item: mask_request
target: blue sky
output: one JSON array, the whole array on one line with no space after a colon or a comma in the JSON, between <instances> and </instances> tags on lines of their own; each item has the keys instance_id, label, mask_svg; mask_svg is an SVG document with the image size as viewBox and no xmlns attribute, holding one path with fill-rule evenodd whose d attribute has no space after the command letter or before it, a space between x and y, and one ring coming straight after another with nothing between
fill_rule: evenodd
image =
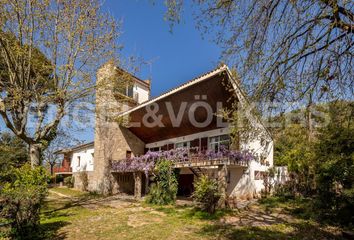
<instances>
[{"instance_id":1,"label":"blue sky","mask_svg":"<svg viewBox=\"0 0 354 240\"><path fill-rule=\"evenodd\" d=\"M142 66L141 72L136 75L143 79L152 78L152 96L155 96L192 78L212 69L217 65L221 51L219 47L208 39L202 39L200 32L196 29L190 8L188 8L184 11L183 20L180 24L175 26L172 33L169 32L169 24L164 19L164 14L166 9L162 1L156 1L154 6L151 0L107 0L104 5L105 10L107 10L117 19L121 19L123 23L122 28L123 32L120 39L120 43L124 44L123 56L137 56L147 61L152 61L151 65Z\"/></svg>"},{"instance_id":2,"label":"blue sky","mask_svg":"<svg viewBox=\"0 0 354 240\"><path fill-rule=\"evenodd\" d=\"M131 56L137 57L152 63L149 65L144 65L136 75L142 79L151 79L152 83L151 96L154 97L195 77L200 75L216 67L218 63L221 50L218 46L208 39L203 39L200 33L195 27L195 23L192 16L192 10L187 7L184 12L182 22L174 27L172 34L170 31L169 23L164 20L164 15L166 8L162 1L156 1L154 5L152 0L106 0L103 6L103 10L108 12L119 21L122 20L122 33L118 42L124 46L121 53L124 58ZM74 138L81 140L83 142L93 141L94 137L94 130L92 125L80 131L71 132ZM7 131L1 118L0 120L0 131Z\"/></svg>"},{"instance_id":3,"label":"blue sky","mask_svg":"<svg viewBox=\"0 0 354 240\"><path fill-rule=\"evenodd\" d=\"M136 75L142 79L152 79L151 97L157 96L164 92L206 72L211 70L217 66L221 53L221 49L214 43L207 39L203 39L200 33L195 27L195 25L190 8L186 8L183 14L183 21L179 24L175 26L172 33L170 31L169 23L164 20L165 6L161 3L152 4L152 0L107 0L104 4L104 10L108 11L112 15L118 20L122 20L122 34L119 41L124 47L121 53L125 58L132 56L141 58L146 61L151 62L151 65L144 65ZM94 137L94 129L89 128L82 131L73 133L75 137L84 142L93 141Z\"/></svg>"}]
</instances>

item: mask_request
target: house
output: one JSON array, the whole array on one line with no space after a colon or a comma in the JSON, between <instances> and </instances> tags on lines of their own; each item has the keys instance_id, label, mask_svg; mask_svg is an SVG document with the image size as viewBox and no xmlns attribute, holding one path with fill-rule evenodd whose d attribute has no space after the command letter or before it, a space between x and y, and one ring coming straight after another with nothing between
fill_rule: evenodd
<instances>
[{"instance_id":1,"label":"house","mask_svg":"<svg viewBox=\"0 0 354 240\"><path fill-rule=\"evenodd\" d=\"M150 98L150 82L141 80L131 75L133 87L124 92L126 98L122 98L122 91L115 91L113 78L119 82L119 74L120 70L111 63L106 63L97 73L97 85L104 86L96 90L96 114L95 118L94 161L92 169L87 169L89 190L104 193L114 193L123 192L133 194L137 197L142 196L148 189L150 179L148 170L128 167L131 162L140 158L149 161L147 154L155 153L164 154L177 154L173 151L183 151L182 157L175 159L174 167L179 169L179 195L189 195L193 190L193 180L202 174L206 174L217 179L224 199L254 197L264 188L263 181L264 174L273 164L273 139L258 117L248 110L250 105L245 94L227 66L223 65L184 84L154 98ZM235 126L229 121L225 120L225 112L232 109L245 110L245 119L248 124L247 131L235 130ZM80 185L80 180L75 177L75 184ZM231 141L236 134L238 141Z\"/></svg>"},{"instance_id":2,"label":"house","mask_svg":"<svg viewBox=\"0 0 354 240\"><path fill-rule=\"evenodd\" d=\"M54 153L57 154L63 154L63 159L58 166L54 167L54 175L61 175L64 177L71 176L80 172L89 172L93 171L94 157L94 142L82 144L73 147L59 150Z\"/></svg>"}]
</instances>

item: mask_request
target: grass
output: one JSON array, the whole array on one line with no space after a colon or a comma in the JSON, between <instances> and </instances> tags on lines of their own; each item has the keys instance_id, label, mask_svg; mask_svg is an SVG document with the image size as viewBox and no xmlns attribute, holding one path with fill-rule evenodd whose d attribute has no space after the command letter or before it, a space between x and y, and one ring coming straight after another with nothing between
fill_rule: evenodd
<instances>
[{"instance_id":1,"label":"grass","mask_svg":"<svg viewBox=\"0 0 354 240\"><path fill-rule=\"evenodd\" d=\"M284 201L274 198L263 200L257 205L241 211L218 211L212 216L190 206L155 206L133 201L123 200L115 198L105 198L65 188L54 188L51 192L41 213L41 225L37 235L29 238L34 239L138 239L181 239L185 240L196 239L287 239L340 239L338 229L332 226L323 226L312 220L307 220L292 214L290 210L300 206L304 202L290 201ZM59 196L56 192L67 196Z\"/></svg>"},{"instance_id":2,"label":"grass","mask_svg":"<svg viewBox=\"0 0 354 240\"><path fill-rule=\"evenodd\" d=\"M88 195L89 193L84 192L77 190L65 187L55 187L57 188L52 188L51 191L57 193L65 195L71 197L82 197Z\"/></svg>"}]
</instances>

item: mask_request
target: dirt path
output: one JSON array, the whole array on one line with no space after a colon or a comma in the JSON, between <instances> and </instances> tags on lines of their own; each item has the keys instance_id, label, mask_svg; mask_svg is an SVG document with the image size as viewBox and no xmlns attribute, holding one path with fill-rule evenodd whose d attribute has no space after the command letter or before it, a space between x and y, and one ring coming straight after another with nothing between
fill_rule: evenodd
<instances>
[{"instance_id":1,"label":"dirt path","mask_svg":"<svg viewBox=\"0 0 354 240\"><path fill-rule=\"evenodd\" d=\"M60 196L60 197L72 199L74 197L60 193L51 189L49 189L48 192L53 194L56 195ZM50 199L54 197L48 196L49 200Z\"/></svg>"}]
</instances>

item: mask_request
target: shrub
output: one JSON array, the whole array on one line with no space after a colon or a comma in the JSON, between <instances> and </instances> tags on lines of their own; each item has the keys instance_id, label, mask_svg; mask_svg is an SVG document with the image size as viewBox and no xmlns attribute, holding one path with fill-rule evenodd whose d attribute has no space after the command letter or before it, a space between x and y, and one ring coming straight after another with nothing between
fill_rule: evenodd
<instances>
[{"instance_id":1,"label":"shrub","mask_svg":"<svg viewBox=\"0 0 354 240\"><path fill-rule=\"evenodd\" d=\"M56 179L55 182L58 183L63 182L64 178L63 175L59 174L60 175L56 175Z\"/></svg>"},{"instance_id":2,"label":"shrub","mask_svg":"<svg viewBox=\"0 0 354 240\"><path fill-rule=\"evenodd\" d=\"M149 203L163 205L171 204L175 202L177 193L178 185L176 175L172 167L172 162L167 160L161 160L155 165L156 178L156 182L151 186L149 194L145 200Z\"/></svg>"},{"instance_id":3,"label":"shrub","mask_svg":"<svg viewBox=\"0 0 354 240\"><path fill-rule=\"evenodd\" d=\"M47 182L49 177L43 167L32 169L30 165L28 163L22 167L14 170L15 180L12 182L6 183L1 191L1 197L4 202L3 208L1 212L1 216L7 219L11 222L11 230L13 237L22 238L29 235L29 233L35 231L39 224L40 208L47 193Z\"/></svg>"},{"instance_id":4,"label":"shrub","mask_svg":"<svg viewBox=\"0 0 354 240\"><path fill-rule=\"evenodd\" d=\"M354 213L353 215L354 209L354 187L350 188L352 189L348 189L344 190L339 202L339 209L337 213L338 219L340 219L340 222L348 224L354 225Z\"/></svg>"},{"instance_id":5,"label":"shrub","mask_svg":"<svg viewBox=\"0 0 354 240\"><path fill-rule=\"evenodd\" d=\"M64 185L70 188L73 188L74 186L74 177L70 176L65 178L64 179Z\"/></svg>"},{"instance_id":6,"label":"shrub","mask_svg":"<svg viewBox=\"0 0 354 240\"><path fill-rule=\"evenodd\" d=\"M211 214L215 212L218 202L221 196L221 195L218 189L218 185L216 181L217 180L211 179L205 175L202 176L196 180L194 184L195 190L193 194L193 198L202 205L202 209L207 212Z\"/></svg>"},{"instance_id":7,"label":"shrub","mask_svg":"<svg viewBox=\"0 0 354 240\"><path fill-rule=\"evenodd\" d=\"M279 184L275 185L274 190L274 196L279 197L286 199L295 199L295 196L293 188L294 183L292 181L288 181L283 184Z\"/></svg>"}]
</instances>

